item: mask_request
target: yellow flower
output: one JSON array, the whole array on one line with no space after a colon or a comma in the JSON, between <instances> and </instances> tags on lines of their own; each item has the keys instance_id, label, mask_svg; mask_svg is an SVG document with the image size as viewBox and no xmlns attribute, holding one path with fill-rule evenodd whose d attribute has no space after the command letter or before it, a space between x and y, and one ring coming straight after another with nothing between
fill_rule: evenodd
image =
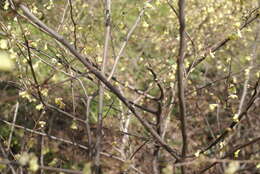
<instances>
[{"instance_id":1,"label":"yellow flower","mask_svg":"<svg viewBox=\"0 0 260 174\"><path fill-rule=\"evenodd\" d=\"M19 96L21 96L21 97L26 99L30 102L36 102L36 99L31 97L28 93L27 91L21 91L23 92L19 92Z\"/></svg>"},{"instance_id":2,"label":"yellow flower","mask_svg":"<svg viewBox=\"0 0 260 174\"><path fill-rule=\"evenodd\" d=\"M78 126L76 122L74 121L73 121L70 127L71 129L76 130L78 129Z\"/></svg>"},{"instance_id":3,"label":"yellow flower","mask_svg":"<svg viewBox=\"0 0 260 174\"><path fill-rule=\"evenodd\" d=\"M237 99L239 97L237 95L233 94L232 94L228 97L232 99Z\"/></svg>"},{"instance_id":4,"label":"yellow flower","mask_svg":"<svg viewBox=\"0 0 260 174\"><path fill-rule=\"evenodd\" d=\"M21 96L23 98L29 98L29 93L28 95L27 91L21 91L23 92L19 92L19 96Z\"/></svg>"},{"instance_id":5,"label":"yellow flower","mask_svg":"<svg viewBox=\"0 0 260 174\"><path fill-rule=\"evenodd\" d=\"M234 154L234 155L237 159L240 151L240 150L239 148Z\"/></svg>"},{"instance_id":6,"label":"yellow flower","mask_svg":"<svg viewBox=\"0 0 260 174\"><path fill-rule=\"evenodd\" d=\"M209 107L212 112L216 107L217 109L218 104L210 104Z\"/></svg>"},{"instance_id":7,"label":"yellow flower","mask_svg":"<svg viewBox=\"0 0 260 174\"><path fill-rule=\"evenodd\" d=\"M38 170L39 168L38 160L36 156L35 155L31 155L31 158L29 162L29 170L33 171L34 172Z\"/></svg>"},{"instance_id":8,"label":"yellow flower","mask_svg":"<svg viewBox=\"0 0 260 174\"><path fill-rule=\"evenodd\" d=\"M235 114L232 119L233 119L234 122L239 122L239 115L237 114Z\"/></svg>"},{"instance_id":9,"label":"yellow flower","mask_svg":"<svg viewBox=\"0 0 260 174\"><path fill-rule=\"evenodd\" d=\"M201 153L201 150L198 150L195 154L194 153L195 157L199 157Z\"/></svg>"},{"instance_id":10,"label":"yellow flower","mask_svg":"<svg viewBox=\"0 0 260 174\"><path fill-rule=\"evenodd\" d=\"M65 107L65 103L63 103L63 99L59 97L57 98L55 98L55 102L60 108L64 109Z\"/></svg>"},{"instance_id":11,"label":"yellow flower","mask_svg":"<svg viewBox=\"0 0 260 174\"><path fill-rule=\"evenodd\" d=\"M3 51L0 51L0 63L1 61L0 66L0 71L12 71L14 67L14 65L11 59L10 60L10 56L7 52ZM4 45L0 45L1 48L5 46Z\"/></svg>"},{"instance_id":12,"label":"yellow flower","mask_svg":"<svg viewBox=\"0 0 260 174\"><path fill-rule=\"evenodd\" d=\"M44 128L46 126L46 122L44 121L39 121L39 124L41 128Z\"/></svg>"},{"instance_id":13,"label":"yellow flower","mask_svg":"<svg viewBox=\"0 0 260 174\"><path fill-rule=\"evenodd\" d=\"M46 89L41 90L41 94L46 97L48 96L48 89L44 88Z\"/></svg>"},{"instance_id":14,"label":"yellow flower","mask_svg":"<svg viewBox=\"0 0 260 174\"><path fill-rule=\"evenodd\" d=\"M36 110L42 110L44 107L42 103L37 105L36 106Z\"/></svg>"},{"instance_id":15,"label":"yellow flower","mask_svg":"<svg viewBox=\"0 0 260 174\"><path fill-rule=\"evenodd\" d=\"M0 42L0 48L3 49L8 49L8 41L4 39L1 39Z\"/></svg>"},{"instance_id":16,"label":"yellow flower","mask_svg":"<svg viewBox=\"0 0 260 174\"><path fill-rule=\"evenodd\" d=\"M260 163L258 163L256 167L257 168L259 169L260 167Z\"/></svg>"}]
</instances>

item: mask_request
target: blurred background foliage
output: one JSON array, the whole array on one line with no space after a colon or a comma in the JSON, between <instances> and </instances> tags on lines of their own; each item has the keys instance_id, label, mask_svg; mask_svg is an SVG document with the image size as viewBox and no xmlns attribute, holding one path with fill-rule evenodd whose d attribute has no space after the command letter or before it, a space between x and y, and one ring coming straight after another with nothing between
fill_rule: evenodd
<instances>
[{"instance_id":1,"label":"blurred background foliage","mask_svg":"<svg viewBox=\"0 0 260 174\"><path fill-rule=\"evenodd\" d=\"M87 95L97 95L98 87L98 80L72 55L59 43L29 23L26 19L19 17L7 10L2 10L0 17L0 39L1 43L0 58L0 107L1 119L12 122L16 103L20 102L16 124L30 129L47 132L55 136L64 138L82 144L87 144L85 124L69 118L62 114L61 110L83 120L85 119L86 108L82 100ZM238 109L248 68L251 74L248 86L247 101L259 76L259 47L254 54L254 45L259 45L259 38L256 42L256 36L259 31L259 19L241 31L239 29L250 17L252 11L259 6L257 0L246 1L240 0L203 0L187 0L186 15L187 49L184 67L188 68L196 59L201 57L208 48L222 40L229 37L231 41L214 53L207 55L206 59L189 73L187 78L186 93L189 146L189 152L194 153L199 149L206 146L213 140L228 126ZM170 122L167 128L165 139L168 143L179 150L181 149L181 134L179 129L178 106L176 92L176 73L179 44L178 18L172 8L178 11L177 1L170 2L171 6L164 0L151 1L149 8L145 8L141 21L128 41L126 48L119 61L112 83L120 89L131 101L141 96L136 90L146 91L151 96L158 97L161 93L147 67L156 73L158 81L163 87L165 94L164 107L168 108L172 101L174 106L170 112ZM53 1L29 0L24 2L38 18L51 28L60 33L75 46L77 50L91 60L96 66L100 67L103 53L104 31L104 4L97 0L78 0L72 1L72 7L65 1L57 0ZM106 91L105 96L104 140L102 144L105 152L121 156L117 149L123 136L119 125L126 116L131 116L129 131L146 138L150 136L113 93ZM134 24L140 12L146 5L145 1L131 0L112 0L111 45L107 65L107 74L111 71L117 55L129 31ZM89 160L87 153L70 145L45 139L44 150L44 164L52 166L81 170ZM238 133L234 133L227 141L226 150L230 149L260 135L258 114L260 108L255 108L240 126ZM14 160L23 151L39 153L38 136L16 128L10 145ZM131 165L140 163L138 168L145 173L151 172L149 167L144 167L151 162L149 158L152 154L149 143L136 156ZM92 134L95 135L98 110L98 97L94 97L90 105L90 122ZM104 158L102 164L106 173L115 173L129 168L128 164L124 167L118 167L120 163L115 163ZM244 149L239 159L259 159L259 153L253 152L260 147L255 144L253 149ZM7 142L11 129L7 124L1 123L0 132L1 140ZM172 172L169 166L171 162L167 161L168 154L162 151L162 172L167 174ZM143 143L140 139L133 137L129 140L129 154ZM155 102L142 96L138 102L139 104L149 108L155 108ZM55 109L42 108L38 95L39 90L44 101L52 105ZM152 114L140 111L144 117L152 123L156 120ZM209 152L208 157L215 157L219 155L218 148ZM252 173L257 173L256 166L248 165L249 169ZM214 170L219 173L224 170L226 166L221 166ZM30 47L30 57L26 45L25 36ZM195 171L198 167L191 166L189 171ZM41 120L46 125L41 127ZM199 167L204 166L203 162Z\"/></svg>"}]
</instances>

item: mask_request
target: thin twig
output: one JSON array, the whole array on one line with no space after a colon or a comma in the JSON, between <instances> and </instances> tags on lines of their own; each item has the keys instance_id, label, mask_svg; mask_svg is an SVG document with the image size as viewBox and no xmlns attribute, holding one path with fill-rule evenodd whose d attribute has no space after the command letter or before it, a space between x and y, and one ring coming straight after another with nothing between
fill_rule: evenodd
<instances>
[{"instance_id":1,"label":"thin twig","mask_svg":"<svg viewBox=\"0 0 260 174\"><path fill-rule=\"evenodd\" d=\"M211 47L207 48L203 54L203 56L202 56L198 59L197 60L197 61L190 65L187 70L188 73L199 64L206 59L207 55L215 52L225 45L231 40L229 35L228 37L227 37L221 41L217 42L217 43L212 45ZM260 15L258 12L257 14L256 14L245 22L239 29L241 31L258 18Z\"/></svg>"},{"instance_id":2,"label":"thin twig","mask_svg":"<svg viewBox=\"0 0 260 174\"><path fill-rule=\"evenodd\" d=\"M60 24L57 29L57 31L59 31L63 24L65 19L66 13L67 15L68 10L67 10L69 6L69 0L68 0L65 8L62 16Z\"/></svg>"},{"instance_id":3,"label":"thin twig","mask_svg":"<svg viewBox=\"0 0 260 174\"><path fill-rule=\"evenodd\" d=\"M21 22L20 24L20 20L18 20L18 23L22 32L22 33L25 43L27 51L27 57L22 51L22 53L26 59L31 71L35 85L36 85L37 92L41 103L44 105L45 105L45 103L43 99L43 97L41 93L39 83L37 79L35 71L33 66L32 59L32 58L29 41L26 36L26 34L23 28Z\"/></svg>"},{"instance_id":4,"label":"thin twig","mask_svg":"<svg viewBox=\"0 0 260 174\"><path fill-rule=\"evenodd\" d=\"M73 10L72 1L71 0L67 0L69 1L70 10L70 14L71 20L73 24L73 28L74 40L74 46L76 50L77 48L77 25L74 19L73 14Z\"/></svg>"},{"instance_id":5,"label":"thin twig","mask_svg":"<svg viewBox=\"0 0 260 174\"><path fill-rule=\"evenodd\" d=\"M88 97L87 99L87 103L84 99L81 99L85 106L85 110L86 108L85 112L86 118L85 118L87 134L88 144L89 149L91 150L92 139L91 134L89 122L90 105L92 98L92 97ZM91 154L92 156L92 151Z\"/></svg>"},{"instance_id":6,"label":"thin twig","mask_svg":"<svg viewBox=\"0 0 260 174\"><path fill-rule=\"evenodd\" d=\"M58 33L47 26L31 13L29 9L24 5L20 3L19 7L24 14L28 19L29 21L35 25L40 29L46 33L48 34L59 42L71 52L86 68L107 86L123 103L127 106L140 122L151 134L161 145L165 150L171 154L174 158L179 160L180 158L178 154L174 149L164 142L161 138L149 123L139 115L135 109L117 88L110 83L100 72L100 71L95 68L89 60L88 58L82 55L74 49L74 47Z\"/></svg>"},{"instance_id":7,"label":"thin twig","mask_svg":"<svg viewBox=\"0 0 260 174\"><path fill-rule=\"evenodd\" d=\"M259 34L260 24L258 24L258 26L256 30L257 30L256 33L255 40L253 45L252 56L250 60L249 67L246 72L245 75L246 80L245 81L244 83L242 96L239 104L238 114L240 114L241 113L245 102L245 98L247 94L248 85L251 75L251 71L252 67L256 60L258 54L257 53L258 46Z\"/></svg>"},{"instance_id":8,"label":"thin twig","mask_svg":"<svg viewBox=\"0 0 260 174\"><path fill-rule=\"evenodd\" d=\"M72 145L84 150L89 150L87 146L73 142L72 141L61 138L51 135L49 135L46 133L34 130L28 128L15 124L14 127L20 129L24 130L24 131L32 133L38 135L46 137L52 140L57 141L68 144ZM110 157L119 161L124 162L124 160L114 155L103 152L100 153L100 154L107 157ZM1 121L6 124L12 126L12 123L3 119L0 118L0 122Z\"/></svg>"},{"instance_id":9,"label":"thin twig","mask_svg":"<svg viewBox=\"0 0 260 174\"><path fill-rule=\"evenodd\" d=\"M190 35L187 31L184 31L187 37L190 41L192 45L194 55L195 59L193 60L192 65L192 67L194 63L195 63L197 59L197 53L196 49L195 44ZM179 17L179 15L177 11L174 7L170 2L171 1L167 0L167 2L170 7L177 17L178 19ZM186 75L186 77L187 79L190 73L189 71Z\"/></svg>"},{"instance_id":10,"label":"thin twig","mask_svg":"<svg viewBox=\"0 0 260 174\"><path fill-rule=\"evenodd\" d=\"M225 154L221 159L224 159L231 155L232 155L239 150L240 150L250 145L257 143L259 140L260 142L260 137L258 137L250 141L235 148ZM205 172L220 162L213 162L213 163L209 165L197 173L200 174L201 174ZM251 159L250 161L252 161Z\"/></svg>"},{"instance_id":11,"label":"thin twig","mask_svg":"<svg viewBox=\"0 0 260 174\"><path fill-rule=\"evenodd\" d=\"M153 70L153 69L148 67L147 69L152 73L154 80L155 81L157 85L160 90L160 95L156 102L158 106L157 113L155 114L156 118L156 130L158 134L162 137L162 103L164 99L164 92L163 88L159 82L158 81L157 75ZM154 144L153 157L153 161L152 159L153 167L153 173L156 174L160 174L159 160L160 156L160 146L156 143Z\"/></svg>"},{"instance_id":12,"label":"thin twig","mask_svg":"<svg viewBox=\"0 0 260 174\"><path fill-rule=\"evenodd\" d=\"M0 150L2 154L5 159L9 159L8 158L7 152L6 152L2 143L2 141L0 141ZM8 164L8 166L11 170L12 174L16 174L14 167L13 168L12 164Z\"/></svg>"},{"instance_id":13,"label":"thin twig","mask_svg":"<svg viewBox=\"0 0 260 174\"><path fill-rule=\"evenodd\" d=\"M102 136L103 119L104 99L104 89L105 87L101 80L99 83L99 89L98 116L97 134L96 138L97 137L95 149L96 151L94 163L94 172L95 174L99 174L103 173L101 171L100 157ZM110 37L111 21L111 2L110 0L106 0L105 3L105 40L104 47L102 64L101 69L101 75L104 76L105 76L106 69L106 65L108 60L109 48Z\"/></svg>"},{"instance_id":14,"label":"thin twig","mask_svg":"<svg viewBox=\"0 0 260 174\"><path fill-rule=\"evenodd\" d=\"M89 150L87 146L73 142L72 141L61 138L46 134L46 133L34 130L18 125L15 124L14 127L19 129L23 129L25 131L35 134L39 135L44 136L50 139L64 143L72 145L84 150ZM125 160L120 158L120 157L115 156L115 155L104 152L100 152L101 155L108 158L112 158L120 162L125 162ZM0 121L4 122L6 124L11 126L13 125L12 123L2 119L1 118L0 116ZM140 171L132 165L129 167L131 168L137 172L142 174L142 172ZM12 173L15 174L17 173Z\"/></svg>"},{"instance_id":15,"label":"thin twig","mask_svg":"<svg viewBox=\"0 0 260 174\"><path fill-rule=\"evenodd\" d=\"M217 144L223 140L228 134L228 133L234 129L236 125L238 125L241 120L247 113L249 109L253 106L254 102L258 96L260 92L258 88L259 88L259 86L260 78L259 78L254 88L254 92L251 97L248 103L247 102L247 106L243 109L239 115L237 115L237 118L233 120L229 127L224 130L222 134L207 147L203 150L200 152L202 153L210 149Z\"/></svg>"},{"instance_id":16,"label":"thin twig","mask_svg":"<svg viewBox=\"0 0 260 174\"><path fill-rule=\"evenodd\" d=\"M83 174L83 172L78 171L74 170L59 168L52 167L40 165L39 168L42 172L43 170L57 172L61 173L76 174ZM15 161L10 161L6 159L2 160L0 160L0 164L10 165L14 165L22 167L22 166L19 162Z\"/></svg>"},{"instance_id":17,"label":"thin twig","mask_svg":"<svg viewBox=\"0 0 260 174\"><path fill-rule=\"evenodd\" d=\"M107 80L110 81L110 80L113 76L115 72L117 64L118 64L119 60L121 57L128 42L132 34L140 22L146 8L147 7L143 7L143 8L139 14L134 24L131 28L127 34L127 35L124 42L123 43L115 60L113 67ZM149 2L144 2L146 3L150 3L152 0L147 1Z\"/></svg>"},{"instance_id":18,"label":"thin twig","mask_svg":"<svg viewBox=\"0 0 260 174\"><path fill-rule=\"evenodd\" d=\"M16 121L18 111L19 105L19 103L18 100L15 106L15 110L13 120L13 125L11 126L11 130L9 136L7 150L9 150L11 145L12 137L14 129L14 125Z\"/></svg>"},{"instance_id":19,"label":"thin twig","mask_svg":"<svg viewBox=\"0 0 260 174\"><path fill-rule=\"evenodd\" d=\"M144 146L145 145L151 140L147 140L145 141L136 149L132 155L131 154L129 159L132 160L139 150L140 151Z\"/></svg>"}]
</instances>

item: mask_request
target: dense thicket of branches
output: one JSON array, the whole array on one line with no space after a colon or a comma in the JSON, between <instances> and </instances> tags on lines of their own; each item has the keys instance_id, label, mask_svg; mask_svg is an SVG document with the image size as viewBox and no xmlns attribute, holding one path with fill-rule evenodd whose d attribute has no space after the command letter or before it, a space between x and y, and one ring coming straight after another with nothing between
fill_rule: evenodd
<instances>
[{"instance_id":1,"label":"dense thicket of branches","mask_svg":"<svg viewBox=\"0 0 260 174\"><path fill-rule=\"evenodd\" d=\"M151 173L155 174L186 173L214 173L218 174L249 173L259 173L260 163L259 152L260 130L259 126L260 100L259 44L260 40L260 3L256 0L249 1L235 0L231 1L195 0L188 1L154 0L143 1L133 0L91 0L37 1L29 0L24 2L8 0L1 4L0 27L0 136L0 173L72 173L76 174L127 173Z\"/></svg>"}]
</instances>

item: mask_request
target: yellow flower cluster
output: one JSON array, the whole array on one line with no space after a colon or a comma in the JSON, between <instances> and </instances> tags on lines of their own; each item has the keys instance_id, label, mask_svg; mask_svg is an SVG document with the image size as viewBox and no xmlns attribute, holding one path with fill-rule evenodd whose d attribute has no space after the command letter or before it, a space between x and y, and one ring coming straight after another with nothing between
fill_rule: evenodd
<instances>
[{"instance_id":1,"label":"yellow flower cluster","mask_svg":"<svg viewBox=\"0 0 260 174\"><path fill-rule=\"evenodd\" d=\"M58 108L64 109L65 107L65 103L64 103L62 98L60 97L56 98L55 99L55 104L56 104L60 107Z\"/></svg>"},{"instance_id":2,"label":"yellow flower cluster","mask_svg":"<svg viewBox=\"0 0 260 174\"><path fill-rule=\"evenodd\" d=\"M19 96L23 98L28 99L29 102L36 102L36 99L32 98L27 91L21 91L23 92L19 92Z\"/></svg>"}]
</instances>

